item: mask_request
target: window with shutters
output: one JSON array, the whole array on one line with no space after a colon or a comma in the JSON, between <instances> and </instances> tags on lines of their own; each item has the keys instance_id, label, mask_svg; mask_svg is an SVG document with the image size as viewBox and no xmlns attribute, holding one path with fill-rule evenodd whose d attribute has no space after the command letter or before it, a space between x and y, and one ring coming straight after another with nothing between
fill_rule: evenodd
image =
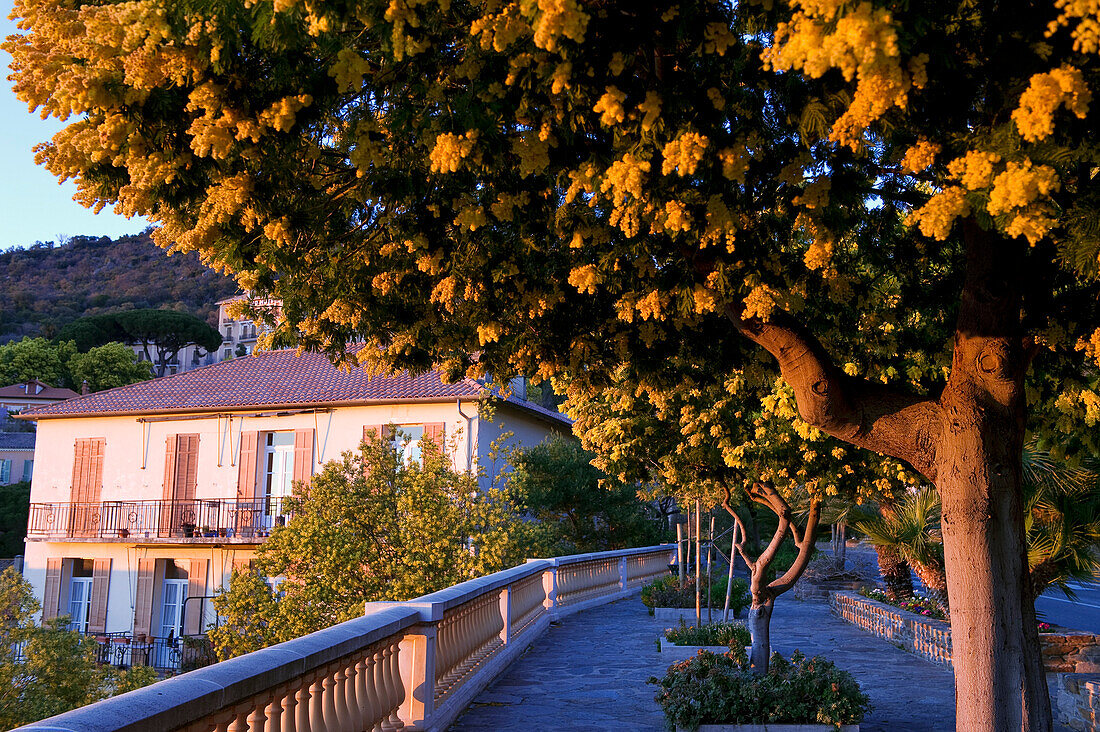
<instances>
[{"instance_id":1,"label":"window with shutters","mask_svg":"<svg viewBox=\"0 0 1100 732\"><path fill-rule=\"evenodd\" d=\"M0 460L0 484L6 485L10 483L12 463L13 461L9 459Z\"/></svg>"},{"instance_id":2,"label":"window with shutters","mask_svg":"<svg viewBox=\"0 0 1100 732\"><path fill-rule=\"evenodd\" d=\"M87 633L91 611L93 583L93 561L88 559L72 559L72 574L70 584L68 613L71 619L69 629L82 633Z\"/></svg>"},{"instance_id":3,"label":"window with shutters","mask_svg":"<svg viewBox=\"0 0 1100 732\"><path fill-rule=\"evenodd\" d=\"M403 462L420 462L422 458L421 440L424 435L425 429L423 425L401 425L396 428L391 439L392 448L402 457Z\"/></svg>"},{"instance_id":4,"label":"window with shutters","mask_svg":"<svg viewBox=\"0 0 1100 732\"><path fill-rule=\"evenodd\" d=\"M264 447L264 489L266 497L280 497L290 495L292 491L292 483L294 472L294 458L295 432L269 432L265 434Z\"/></svg>"},{"instance_id":5,"label":"window with shutters","mask_svg":"<svg viewBox=\"0 0 1100 732\"><path fill-rule=\"evenodd\" d=\"M22 481L27 482L31 482L33 473L33 468L34 460L25 460L23 466L23 470Z\"/></svg>"},{"instance_id":6,"label":"window with shutters","mask_svg":"<svg viewBox=\"0 0 1100 732\"><path fill-rule=\"evenodd\" d=\"M179 638L183 633L185 614L185 606L188 593L189 581L187 569L182 566L182 562L170 561L166 563L161 596L161 606L159 636L166 638Z\"/></svg>"}]
</instances>

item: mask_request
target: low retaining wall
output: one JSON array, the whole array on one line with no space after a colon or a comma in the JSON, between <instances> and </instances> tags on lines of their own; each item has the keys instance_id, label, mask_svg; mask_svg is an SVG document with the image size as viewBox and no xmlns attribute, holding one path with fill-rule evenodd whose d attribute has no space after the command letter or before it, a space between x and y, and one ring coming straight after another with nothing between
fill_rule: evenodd
<instances>
[{"instance_id":1,"label":"low retaining wall","mask_svg":"<svg viewBox=\"0 0 1100 732\"><path fill-rule=\"evenodd\" d=\"M1058 632L1040 634L1041 652L1048 681L1052 710L1059 724L1075 730L1100 730L1100 635L1066 629ZM849 592L834 592L829 600L833 613L859 627L937 663L951 665L951 634L949 622L929 618Z\"/></svg>"},{"instance_id":2,"label":"low retaining wall","mask_svg":"<svg viewBox=\"0 0 1100 732\"><path fill-rule=\"evenodd\" d=\"M951 636L949 623L929 618L849 592L832 592L829 597L829 603L833 613L842 619L934 662L951 665Z\"/></svg>"}]
</instances>

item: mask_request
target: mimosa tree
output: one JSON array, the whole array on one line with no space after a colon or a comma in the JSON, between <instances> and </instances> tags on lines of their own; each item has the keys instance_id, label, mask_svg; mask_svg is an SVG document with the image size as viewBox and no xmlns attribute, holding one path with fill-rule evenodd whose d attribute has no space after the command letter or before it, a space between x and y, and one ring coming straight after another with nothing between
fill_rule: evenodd
<instances>
[{"instance_id":1,"label":"mimosa tree","mask_svg":"<svg viewBox=\"0 0 1100 732\"><path fill-rule=\"evenodd\" d=\"M369 369L425 369L438 363L449 373L566 375L596 391L623 360L640 372L656 369L686 341L748 339L791 386L802 420L847 443L906 461L941 492L961 730L1044 729L1051 723L1026 568L1019 460L1026 429L1077 454L1096 452L1096 440L1083 427L1100 419L1096 374L1100 182L1089 108L1100 65L1097 9L1089 3L905 2L652 2L573 0L258 0L206 3L142 0L79 5L68 0L16 0L21 33L10 42L16 92L32 109L72 121L38 152L42 164L61 178L75 178L82 203L150 217L164 247L199 251L210 265L235 274L243 288L283 299L283 318L272 340L325 351L347 363L349 342L366 341L358 356Z\"/></svg>"}]
</instances>

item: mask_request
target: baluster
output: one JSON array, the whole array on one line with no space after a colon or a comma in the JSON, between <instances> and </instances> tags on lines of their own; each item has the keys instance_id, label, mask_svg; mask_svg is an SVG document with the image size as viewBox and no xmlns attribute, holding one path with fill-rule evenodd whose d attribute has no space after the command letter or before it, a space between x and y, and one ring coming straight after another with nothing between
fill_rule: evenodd
<instances>
[{"instance_id":1,"label":"baluster","mask_svg":"<svg viewBox=\"0 0 1100 732\"><path fill-rule=\"evenodd\" d=\"M354 672L354 667L349 668L346 662L340 664L334 675L334 684L333 691L335 711L339 730L350 730L352 726L349 704L350 703L348 685Z\"/></svg>"},{"instance_id":2,"label":"baluster","mask_svg":"<svg viewBox=\"0 0 1100 732\"><path fill-rule=\"evenodd\" d=\"M310 722L311 720L310 710L311 704L311 683L307 678L303 678L302 685L297 691L297 698L295 712L295 726L296 732L310 732L311 728Z\"/></svg>"},{"instance_id":3,"label":"baluster","mask_svg":"<svg viewBox=\"0 0 1100 732\"><path fill-rule=\"evenodd\" d=\"M293 690L283 685L273 695L272 701L268 709L268 722L265 732L293 732L292 712L288 710L288 699L293 699Z\"/></svg>"},{"instance_id":4,"label":"baluster","mask_svg":"<svg viewBox=\"0 0 1100 732\"><path fill-rule=\"evenodd\" d=\"M233 721L228 727L227 732L249 732L249 726L248 719L250 708L249 706L243 706L236 709L233 714Z\"/></svg>"},{"instance_id":5,"label":"baluster","mask_svg":"<svg viewBox=\"0 0 1100 732\"><path fill-rule=\"evenodd\" d=\"M385 657L378 663L384 682L386 705L383 714L389 713L380 726L384 732L391 732L402 729L404 726L398 714L399 706L403 702L406 691L402 683L399 660L399 646L397 641L387 647ZM434 689L428 689L428 693L434 696Z\"/></svg>"},{"instance_id":6,"label":"baluster","mask_svg":"<svg viewBox=\"0 0 1100 732\"><path fill-rule=\"evenodd\" d=\"M342 685L342 668L334 668L331 664L324 669L321 681L324 690L323 695L323 713L325 730L337 730L342 729L342 722L340 715L338 694L340 694Z\"/></svg>"},{"instance_id":7,"label":"baluster","mask_svg":"<svg viewBox=\"0 0 1100 732\"><path fill-rule=\"evenodd\" d=\"M373 653L369 651L355 663L354 690L353 721L357 732L370 729L374 722L375 717L373 713L373 700L368 690L367 675L370 671L370 663Z\"/></svg>"},{"instance_id":8,"label":"baluster","mask_svg":"<svg viewBox=\"0 0 1100 732\"><path fill-rule=\"evenodd\" d=\"M254 707L247 717L248 730L251 732L263 732L267 716L266 711L269 701L265 701L261 698L254 702Z\"/></svg>"},{"instance_id":9,"label":"baluster","mask_svg":"<svg viewBox=\"0 0 1100 732\"><path fill-rule=\"evenodd\" d=\"M331 729L327 723L331 718L326 719L326 708L330 700L328 698L330 690L325 688L326 677L322 674L317 675L310 687L311 701L309 712L309 729L313 732L327 731Z\"/></svg>"}]
</instances>

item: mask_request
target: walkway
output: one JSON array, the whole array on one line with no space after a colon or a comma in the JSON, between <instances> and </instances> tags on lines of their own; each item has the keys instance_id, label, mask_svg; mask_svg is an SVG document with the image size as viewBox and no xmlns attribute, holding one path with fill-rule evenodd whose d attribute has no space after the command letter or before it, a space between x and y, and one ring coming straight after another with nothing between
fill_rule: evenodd
<instances>
[{"instance_id":1,"label":"walkway","mask_svg":"<svg viewBox=\"0 0 1100 732\"><path fill-rule=\"evenodd\" d=\"M452 732L527 732L557 730L580 732L600 730L664 730L664 717L654 700L655 687L644 682L665 669L655 641L663 626L650 618L640 600L633 598L579 613L550 628L497 682L484 691L451 728ZM876 707L861 725L862 732L949 732L954 730L953 678L950 670L901 650L832 616L823 602L800 602L788 593L777 600L772 623L773 650L788 654L797 649L808 655L822 654L854 675Z\"/></svg>"}]
</instances>

